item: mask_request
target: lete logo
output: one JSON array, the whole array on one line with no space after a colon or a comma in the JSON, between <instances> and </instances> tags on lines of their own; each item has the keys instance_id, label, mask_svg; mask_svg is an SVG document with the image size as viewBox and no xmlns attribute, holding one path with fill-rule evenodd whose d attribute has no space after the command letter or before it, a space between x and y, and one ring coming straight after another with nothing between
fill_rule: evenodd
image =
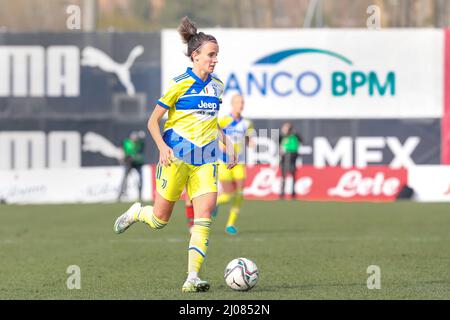
<instances>
[{"instance_id":1,"label":"lete logo","mask_svg":"<svg viewBox=\"0 0 450 320\"><path fill-rule=\"evenodd\" d=\"M392 201L398 193L402 185L406 183L407 179L406 169L392 169L380 166L361 169L346 169L338 167L334 167L316 168L312 166L303 166L298 168L294 187L297 195L300 199L317 200L360 200L383 201ZM281 179L278 167L270 167L266 165L256 165L247 168L248 177L244 195L249 198L260 199L272 199L277 198L280 192L281 183ZM285 193L290 195L292 186L292 177L287 177Z\"/></svg>"},{"instance_id":2,"label":"lete logo","mask_svg":"<svg viewBox=\"0 0 450 320\"><path fill-rule=\"evenodd\" d=\"M265 197L273 195L279 195L281 188L281 177L277 175L277 168L270 167L261 169L251 180L250 178L251 183L249 187L245 188L244 193L247 196L261 197ZM307 195L310 193L313 180L311 177L300 177L295 183L295 189L297 195ZM290 181L286 183L286 193L291 193L290 187L293 179L289 176ZM252 167L253 169L256 167Z\"/></svg>"},{"instance_id":3,"label":"lete logo","mask_svg":"<svg viewBox=\"0 0 450 320\"><path fill-rule=\"evenodd\" d=\"M339 180L336 187L328 190L328 195L346 198L357 196L394 196L399 192L400 184L400 180L396 177L386 178L383 172L379 172L375 174L375 177L363 177L363 174L357 170L351 170L344 174Z\"/></svg>"}]
</instances>

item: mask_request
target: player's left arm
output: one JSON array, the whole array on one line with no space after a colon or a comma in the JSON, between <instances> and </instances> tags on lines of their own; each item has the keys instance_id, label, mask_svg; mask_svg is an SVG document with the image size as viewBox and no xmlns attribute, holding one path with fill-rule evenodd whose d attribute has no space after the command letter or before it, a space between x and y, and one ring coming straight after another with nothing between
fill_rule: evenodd
<instances>
[{"instance_id":1,"label":"player's left arm","mask_svg":"<svg viewBox=\"0 0 450 320\"><path fill-rule=\"evenodd\" d=\"M237 157L232 143L230 139L226 135L223 130L220 126L218 126L219 134L219 139L225 147L225 150L229 157L230 157L231 161L227 166L228 169L232 169L237 163Z\"/></svg>"}]
</instances>

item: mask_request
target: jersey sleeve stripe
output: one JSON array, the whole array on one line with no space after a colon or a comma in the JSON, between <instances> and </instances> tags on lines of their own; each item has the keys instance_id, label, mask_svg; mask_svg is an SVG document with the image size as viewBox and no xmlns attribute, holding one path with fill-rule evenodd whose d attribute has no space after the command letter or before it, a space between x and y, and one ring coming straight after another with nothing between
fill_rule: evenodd
<instances>
[{"instance_id":1,"label":"jersey sleeve stripe","mask_svg":"<svg viewBox=\"0 0 450 320\"><path fill-rule=\"evenodd\" d=\"M189 74L185 74L183 75L182 75L173 79L175 82L178 82L189 77Z\"/></svg>"},{"instance_id":2,"label":"jersey sleeve stripe","mask_svg":"<svg viewBox=\"0 0 450 320\"><path fill-rule=\"evenodd\" d=\"M170 110L170 106L169 106L165 104L159 100L157 100L157 105L159 105L164 108Z\"/></svg>"},{"instance_id":3,"label":"jersey sleeve stripe","mask_svg":"<svg viewBox=\"0 0 450 320\"><path fill-rule=\"evenodd\" d=\"M215 77L212 77L213 80L217 82L223 86L224 84L221 80Z\"/></svg>"}]
</instances>

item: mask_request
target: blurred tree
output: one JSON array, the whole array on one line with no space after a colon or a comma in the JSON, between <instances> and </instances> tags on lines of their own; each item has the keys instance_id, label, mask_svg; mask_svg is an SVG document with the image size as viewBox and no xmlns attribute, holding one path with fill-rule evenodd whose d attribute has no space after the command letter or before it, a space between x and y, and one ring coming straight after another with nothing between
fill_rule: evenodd
<instances>
[{"instance_id":1,"label":"blurred tree","mask_svg":"<svg viewBox=\"0 0 450 320\"><path fill-rule=\"evenodd\" d=\"M448 0L435 0L434 3L434 16L435 26L440 28L443 27L449 26L450 19L449 18L450 5Z\"/></svg>"},{"instance_id":2,"label":"blurred tree","mask_svg":"<svg viewBox=\"0 0 450 320\"><path fill-rule=\"evenodd\" d=\"M149 20L150 16L149 13L150 9L150 5L148 1L144 0L133 0L132 3L132 13L137 19L147 21L145 20Z\"/></svg>"},{"instance_id":3,"label":"blurred tree","mask_svg":"<svg viewBox=\"0 0 450 320\"><path fill-rule=\"evenodd\" d=\"M290 0L127 0L92 0L97 2L98 12L96 26L101 30L117 29L115 30L146 31L159 30L163 28L175 28L183 16L188 15L203 28L213 27L236 28L298 28L304 25L308 9L314 1L317 5L313 21L314 26L342 28L366 28L367 6L376 5L381 9L382 27L444 27L450 24L450 0ZM12 31L67 31L65 23L67 16L65 9L70 4L83 5L82 0L0 0L0 26Z\"/></svg>"},{"instance_id":4,"label":"blurred tree","mask_svg":"<svg viewBox=\"0 0 450 320\"><path fill-rule=\"evenodd\" d=\"M81 0L53 0L49 1L29 0L16 0L12 1L8 0L0 0L0 27L3 27L10 31L37 31L41 30L58 31L67 31L66 24L67 15L66 8L69 4L81 5Z\"/></svg>"}]
</instances>

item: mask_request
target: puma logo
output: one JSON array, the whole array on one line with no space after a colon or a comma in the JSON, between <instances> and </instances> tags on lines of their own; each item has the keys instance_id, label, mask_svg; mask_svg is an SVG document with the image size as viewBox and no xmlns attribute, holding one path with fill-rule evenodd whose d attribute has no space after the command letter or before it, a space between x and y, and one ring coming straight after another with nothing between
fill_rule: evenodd
<instances>
[{"instance_id":1,"label":"puma logo","mask_svg":"<svg viewBox=\"0 0 450 320\"><path fill-rule=\"evenodd\" d=\"M82 54L82 58L81 65L89 67L97 67L102 70L106 72L115 73L121 83L125 88L128 95L133 96L135 93L135 89L133 84L131 81L130 70L133 64L138 57L143 54L144 50L143 46L139 45L132 49L127 59L124 63L118 63L102 51L96 48L89 46L83 49Z\"/></svg>"},{"instance_id":2,"label":"puma logo","mask_svg":"<svg viewBox=\"0 0 450 320\"><path fill-rule=\"evenodd\" d=\"M83 138L83 143L82 150L89 152L97 152L101 154L106 157L118 159L119 160L123 158L123 152L121 148L117 147L104 137L96 133L92 132L87 132Z\"/></svg>"}]
</instances>

